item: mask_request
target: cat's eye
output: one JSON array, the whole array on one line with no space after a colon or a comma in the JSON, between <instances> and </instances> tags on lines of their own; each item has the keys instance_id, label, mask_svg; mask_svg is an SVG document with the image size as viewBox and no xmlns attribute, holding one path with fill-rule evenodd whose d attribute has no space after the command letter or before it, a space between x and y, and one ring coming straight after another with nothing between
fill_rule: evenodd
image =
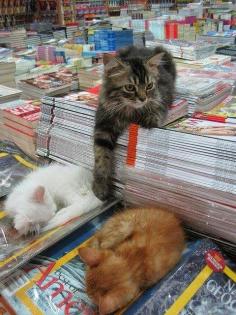
<instances>
[{"instance_id":1,"label":"cat's eye","mask_svg":"<svg viewBox=\"0 0 236 315\"><path fill-rule=\"evenodd\" d=\"M125 84L125 88L128 92L132 92L135 91L135 86L131 84L127 84L126 86Z\"/></svg>"},{"instance_id":2,"label":"cat's eye","mask_svg":"<svg viewBox=\"0 0 236 315\"><path fill-rule=\"evenodd\" d=\"M151 90L153 87L153 82L151 82L146 86L146 90Z\"/></svg>"}]
</instances>

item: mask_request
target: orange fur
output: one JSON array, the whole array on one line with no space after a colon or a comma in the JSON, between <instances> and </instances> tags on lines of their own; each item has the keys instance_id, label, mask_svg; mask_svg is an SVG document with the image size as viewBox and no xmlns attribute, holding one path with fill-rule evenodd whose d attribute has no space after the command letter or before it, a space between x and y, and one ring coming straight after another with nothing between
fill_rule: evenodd
<instances>
[{"instance_id":1,"label":"orange fur","mask_svg":"<svg viewBox=\"0 0 236 315\"><path fill-rule=\"evenodd\" d=\"M87 248L82 248L79 252L82 260L89 266L86 275L86 285L88 294L98 306L100 314L109 314L125 306L142 290L154 284L170 271L176 264L179 260L184 247L184 234L179 221L174 214L158 208L132 208L124 211L115 215L107 221L101 230L96 233L94 238Z\"/></svg>"}]
</instances>

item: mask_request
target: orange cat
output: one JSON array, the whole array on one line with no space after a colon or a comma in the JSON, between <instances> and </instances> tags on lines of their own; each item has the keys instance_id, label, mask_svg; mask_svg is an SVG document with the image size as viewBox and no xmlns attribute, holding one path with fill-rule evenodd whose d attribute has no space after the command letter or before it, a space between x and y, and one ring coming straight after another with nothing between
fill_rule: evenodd
<instances>
[{"instance_id":1,"label":"orange cat","mask_svg":"<svg viewBox=\"0 0 236 315\"><path fill-rule=\"evenodd\" d=\"M115 215L109 220L105 224L101 230L97 232L88 247L79 250L80 258L89 266L86 276L86 281L87 293L98 306L100 314L109 314L125 306L144 289L154 284L170 271L176 264L179 260L185 244L183 231L178 220L173 214L159 208L132 208L124 211Z\"/></svg>"}]
</instances>

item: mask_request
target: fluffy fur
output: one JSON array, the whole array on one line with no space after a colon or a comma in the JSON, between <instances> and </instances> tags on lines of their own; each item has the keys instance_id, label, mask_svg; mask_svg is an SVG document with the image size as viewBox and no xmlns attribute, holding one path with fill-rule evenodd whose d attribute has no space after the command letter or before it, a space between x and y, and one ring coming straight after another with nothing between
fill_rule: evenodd
<instances>
[{"instance_id":1,"label":"fluffy fur","mask_svg":"<svg viewBox=\"0 0 236 315\"><path fill-rule=\"evenodd\" d=\"M175 65L170 54L163 47L158 47L154 49L132 47L120 51L116 57L105 55L104 60L105 65L103 83L99 99L99 105L96 114L94 134L94 153L95 157L94 176L93 190L96 196L102 200L106 199L110 191L114 160L113 152L118 138L130 123L136 123L145 128L160 127L165 118L168 110L168 106L172 104L173 100L176 72Z\"/></svg>"},{"instance_id":2,"label":"fluffy fur","mask_svg":"<svg viewBox=\"0 0 236 315\"><path fill-rule=\"evenodd\" d=\"M169 272L176 264L180 258L185 244L183 231L178 220L173 214L159 208L133 208L117 214L107 221L101 230L96 233L94 238L88 246L79 250L80 257L88 266L86 278L87 293L98 306L100 314L109 314L127 305L142 290L154 284Z\"/></svg>"},{"instance_id":3,"label":"fluffy fur","mask_svg":"<svg viewBox=\"0 0 236 315\"><path fill-rule=\"evenodd\" d=\"M14 219L14 228L21 234L26 234L30 232L35 232L45 225L44 230L47 230L59 225L63 224L75 217L80 215L100 205L102 201L98 200L92 191L92 173L86 169L76 166L67 166L56 164L41 168L29 174L22 182L17 185L7 199L5 205L6 212Z\"/></svg>"}]
</instances>

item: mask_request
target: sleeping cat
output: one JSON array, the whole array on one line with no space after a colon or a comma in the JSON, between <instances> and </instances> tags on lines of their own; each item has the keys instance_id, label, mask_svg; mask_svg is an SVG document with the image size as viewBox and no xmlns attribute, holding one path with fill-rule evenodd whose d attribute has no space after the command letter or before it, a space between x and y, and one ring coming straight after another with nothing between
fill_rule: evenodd
<instances>
[{"instance_id":1,"label":"sleeping cat","mask_svg":"<svg viewBox=\"0 0 236 315\"><path fill-rule=\"evenodd\" d=\"M167 114L168 106L172 104L173 100L176 72L175 65L170 54L163 47L158 47L154 49L130 47L126 49L121 50L116 57L107 55L104 55L104 74L103 83L99 99L99 105L96 113L94 135L94 150L95 160L93 190L96 196L102 200L108 197L110 190L113 171L114 159L113 152L118 138L130 123L136 123L145 128L152 128L161 126Z\"/></svg>"},{"instance_id":2,"label":"sleeping cat","mask_svg":"<svg viewBox=\"0 0 236 315\"><path fill-rule=\"evenodd\" d=\"M30 232L39 232L40 228L44 226L44 231L65 223L73 218L81 215L98 206L102 203L92 192L92 173L84 168L72 165L68 166L57 164L53 164L41 168L31 173L20 183L16 186L6 200L5 207L6 211L14 220L14 228L21 234L26 234Z\"/></svg>"},{"instance_id":3,"label":"sleeping cat","mask_svg":"<svg viewBox=\"0 0 236 315\"><path fill-rule=\"evenodd\" d=\"M105 223L101 230L96 233L94 237L86 247L80 249L79 254L82 260L89 266L86 275L86 286L88 294L99 308L99 314L109 314L125 306L144 289L152 285L158 281L164 276L176 265L180 258L185 245L184 234L179 221L173 214L159 208L132 208L124 211L115 215Z\"/></svg>"}]
</instances>

